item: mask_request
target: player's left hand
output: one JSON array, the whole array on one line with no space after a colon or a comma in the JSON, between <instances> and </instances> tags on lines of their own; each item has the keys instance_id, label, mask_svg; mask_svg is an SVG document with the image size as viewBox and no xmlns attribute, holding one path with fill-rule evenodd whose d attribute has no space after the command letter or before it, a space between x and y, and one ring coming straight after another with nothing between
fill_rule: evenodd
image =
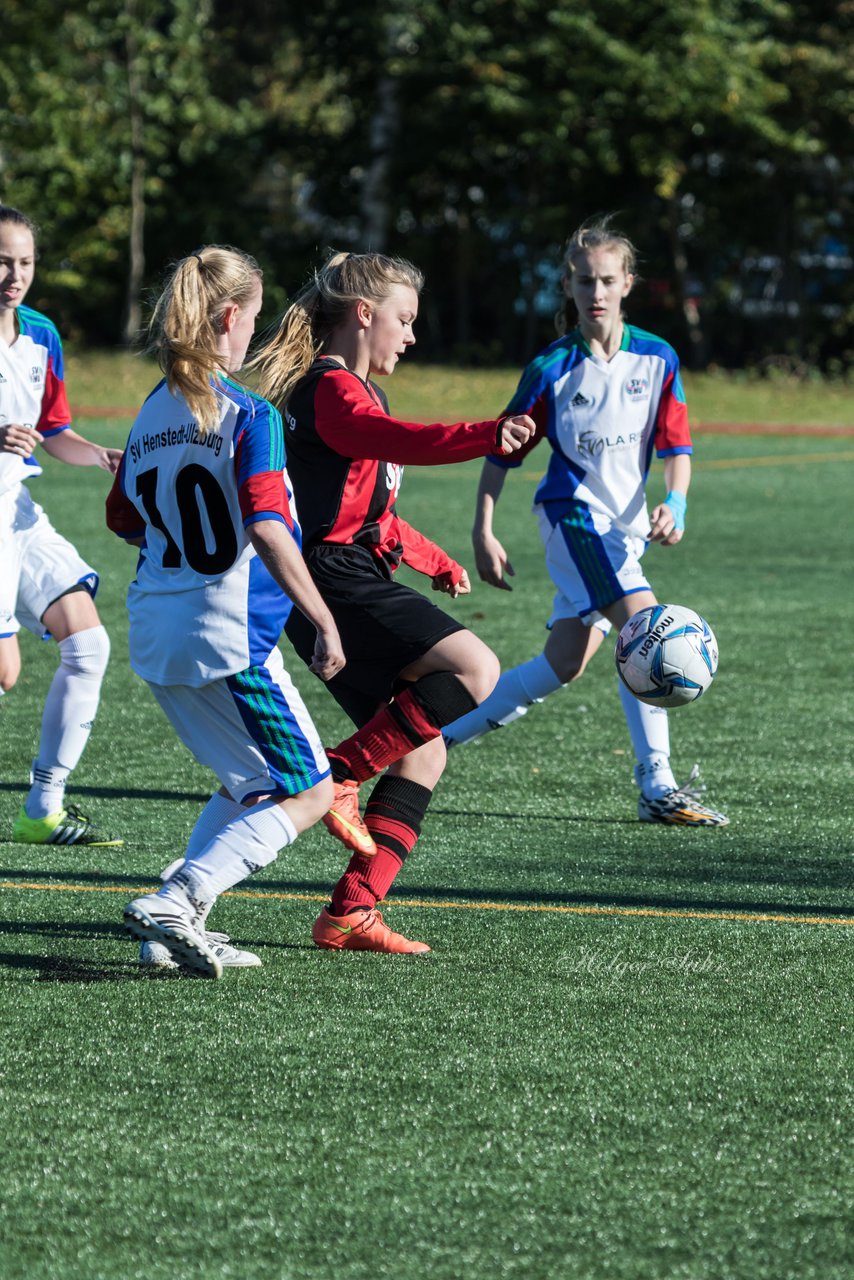
<instances>
[{"instance_id":1,"label":"player's left hand","mask_svg":"<svg viewBox=\"0 0 854 1280\"><path fill-rule=\"evenodd\" d=\"M651 526L649 541L658 542L665 546L676 545L682 538L685 531L676 527L674 516L669 506L665 503L660 503L650 514Z\"/></svg>"},{"instance_id":2,"label":"player's left hand","mask_svg":"<svg viewBox=\"0 0 854 1280\"><path fill-rule=\"evenodd\" d=\"M449 594L452 598L471 593L471 583L464 567L459 578L455 583L453 579L453 571L448 571L435 575L432 579L432 586L433 590Z\"/></svg>"}]
</instances>

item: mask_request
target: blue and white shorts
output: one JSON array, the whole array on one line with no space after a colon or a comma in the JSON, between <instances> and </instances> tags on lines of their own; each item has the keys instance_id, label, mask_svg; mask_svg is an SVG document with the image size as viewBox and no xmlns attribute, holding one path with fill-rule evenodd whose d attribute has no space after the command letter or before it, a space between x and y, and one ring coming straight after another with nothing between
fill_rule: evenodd
<instances>
[{"instance_id":1,"label":"blue and white shorts","mask_svg":"<svg viewBox=\"0 0 854 1280\"><path fill-rule=\"evenodd\" d=\"M198 687L149 684L151 691L182 741L201 764L211 769L235 800L242 801L256 796L271 794L293 796L309 789L330 774L328 759L301 696L284 668L281 652L275 648L264 663Z\"/></svg>"},{"instance_id":2,"label":"blue and white shorts","mask_svg":"<svg viewBox=\"0 0 854 1280\"><path fill-rule=\"evenodd\" d=\"M550 502L534 505L545 550L547 569L556 589L552 613L547 626L552 627L558 620L578 617L585 625L596 626L606 634L611 630L611 625L601 612L603 608L630 594L651 589L640 563L647 541L618 529L608 517L591 511L583 504Z\"/></svg>"},{"instance_id":3,"label":"blue and white shorts","mask_svg":"<svg viewBox=\"0 0 854 1280\"><path fill-rule=\"evenodd\" d=\"M72 544L55 530L41 507L33 501L25 485L21 484L0 496L0 638L16 634L22 624L40 638L46 635L41 617L50 605L72 588L82 583L94 598L98 583L98 573L80 557Z\"/></svg>"}]
</instances>

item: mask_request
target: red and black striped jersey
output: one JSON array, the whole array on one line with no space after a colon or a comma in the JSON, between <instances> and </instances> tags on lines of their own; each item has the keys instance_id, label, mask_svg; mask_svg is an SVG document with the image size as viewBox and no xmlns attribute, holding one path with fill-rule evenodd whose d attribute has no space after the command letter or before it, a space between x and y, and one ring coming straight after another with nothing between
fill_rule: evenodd
<instances>
[{"instance_id":1,"label":"red and black striped jersey","mask_svg":"<svg viewBox=\"0 0 854 1280\"><path fill-rule=\"evenodd\" d=\"M396 501L405 465L435 465L467 460L499 451L500 421L425 425L392 418L384 392L331 358L318 358L291 393L284 412L287 461L306 551L319 542L365 545L393 568L401 561L430 576L459 567L435 545L397 516Z\"/></svg>"}]
</instances>

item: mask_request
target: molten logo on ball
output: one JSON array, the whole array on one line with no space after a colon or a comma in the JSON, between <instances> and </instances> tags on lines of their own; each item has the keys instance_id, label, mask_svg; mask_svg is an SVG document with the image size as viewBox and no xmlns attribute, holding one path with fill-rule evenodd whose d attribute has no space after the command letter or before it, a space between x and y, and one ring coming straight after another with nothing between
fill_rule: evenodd
<instances>
[{"instance_id":1,"label":"molten logo on ball","mask_svg":"<svg viewBox=\"0 0 854 1280\"><path fill-rule=\"evenodd\" d=\"M707 622L693 610L677 605L656 605L640 611L625 624L618 637L615 657L618 674L630 691L643 702L664 707L674 707L695 701L711 684L718 667L718 650L715 638Z\"/></svg>"}]
</instances>

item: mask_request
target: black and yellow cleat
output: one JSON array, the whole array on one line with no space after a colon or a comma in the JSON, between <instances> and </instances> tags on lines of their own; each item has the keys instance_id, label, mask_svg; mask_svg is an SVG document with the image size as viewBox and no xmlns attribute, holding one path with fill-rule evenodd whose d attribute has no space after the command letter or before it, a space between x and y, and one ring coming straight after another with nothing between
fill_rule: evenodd
<instances>
[{"instance_id":1,"label":"black and yellow cleat","mask_svg":"<svg viewBox=\"0 0 854 1280\"><path fill-rule=\"evenodd\" d=\"M46 845L122 846L124 842L122 838L115 837L100 830L73 805L69 804L57 813L42 819L30 819L22 806L13 826L12 840L19 843Z\"/></svg>"},{"instance_id":2,"label":"black and yellow cleat","mask_svg":"<svg viewBox=\"0 0 854 1280\"><path fill-rule=\"evenodd\" d=\"M677 825L710 827L728 825L729 819L724 815L700 803L698 798L705 790L705 784L694 785L699 775L699 767L695 764L686 783L664 795L651 799L641 795L638 801L638 814L640 821Z\"/></svg>"}]
</instances>

